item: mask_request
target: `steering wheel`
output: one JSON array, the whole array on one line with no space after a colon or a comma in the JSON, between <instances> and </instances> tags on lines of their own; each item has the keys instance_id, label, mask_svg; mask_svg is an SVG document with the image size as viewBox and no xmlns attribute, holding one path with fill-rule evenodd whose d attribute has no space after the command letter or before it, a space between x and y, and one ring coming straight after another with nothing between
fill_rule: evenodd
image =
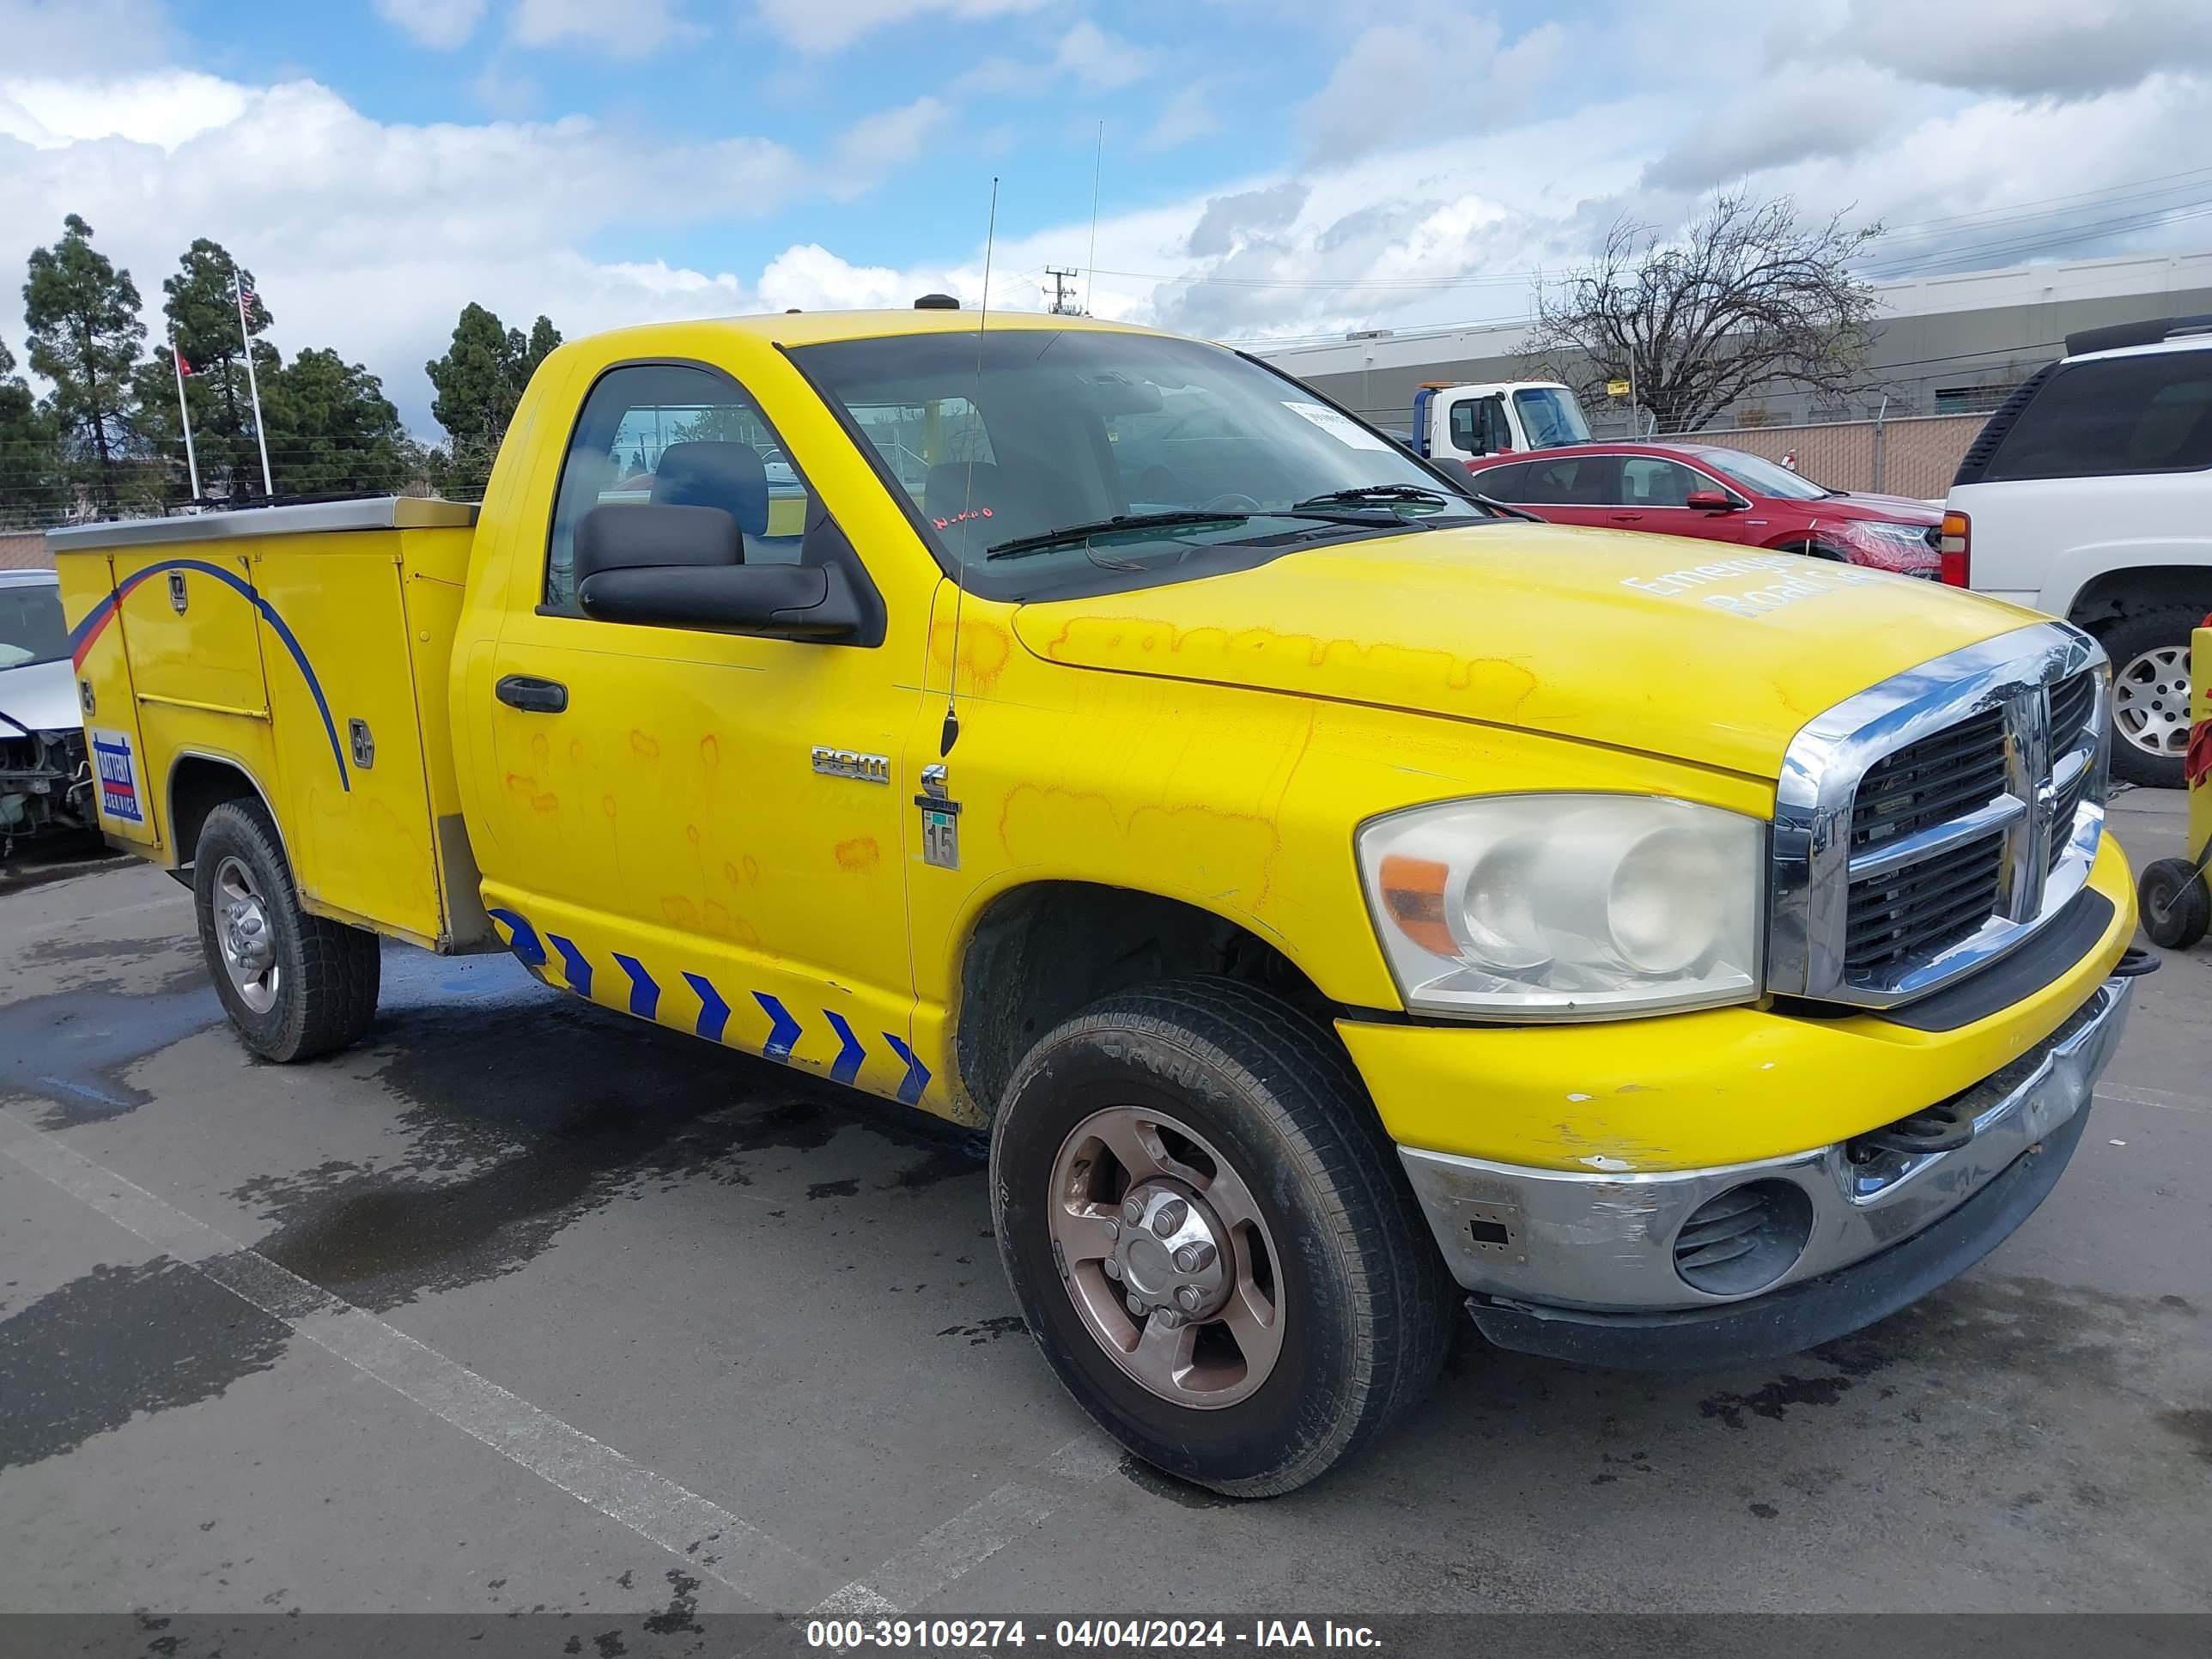
<instances>
[{"instance_id":1,"label":"steering wheel","mask_svg":"<svg viewBox=\"0 0 2212 1659\"><path fill-rule=\"evenodd\" d=\"M1244 493L1231 492L1217 495L1201 503L1200 510L1209 511L1253 513L1260 511L1261 504L1255 498Z\"/></svg>"}]
</instances>

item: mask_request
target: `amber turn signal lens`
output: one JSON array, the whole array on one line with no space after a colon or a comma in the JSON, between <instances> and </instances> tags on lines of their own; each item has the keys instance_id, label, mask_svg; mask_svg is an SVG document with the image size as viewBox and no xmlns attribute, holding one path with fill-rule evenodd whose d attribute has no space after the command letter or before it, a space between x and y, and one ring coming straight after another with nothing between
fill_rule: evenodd
<instances>
[{"instance_id":1,"label":"amber turn signal lens","mask_svg":"<svg viewBox=\"0 0 2212 1659\"><path fill-rule=\"evenodd\" d=\"M1383 902L1397 927L1413 943L1439 957L1455 955L1457 947L1445 919L1444 890L1449 878L1449 867L1442 862L1393 854L1382 860L1380 874Z\"/></svg>"}]
</instances>

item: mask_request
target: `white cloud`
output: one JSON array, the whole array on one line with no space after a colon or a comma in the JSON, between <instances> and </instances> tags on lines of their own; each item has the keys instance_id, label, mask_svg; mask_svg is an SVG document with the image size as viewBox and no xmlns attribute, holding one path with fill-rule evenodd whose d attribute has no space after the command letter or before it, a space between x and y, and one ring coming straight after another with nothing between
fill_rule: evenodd
<instances>
[{"instance_id":1,"label":"white cloud","mask_svg":"<svg viewBox=\"0 0 2212 1659\"><path fill-rule=\"evenodd\" d=\"M49 72L114 75L162 61L167 54L172 34L159 0L0 0L0 42L5 42L4 72L24 76Z\"/></svg>"},{"instance_id":2,"label":"white cloud","mask_svg":"<svg viewBox=\"0 0 2212 1659\"><path fill-rule=\"evenodd\" d=\"M1845 53L1921 82L2023 97L2080 98L2134 86L2150 74L2212 64L2212 6L2201 0L2008 0L2000 8L1927 3L1927 0L1851 0L1833 32L1808 40L1808 57Z\"/></svg>"},{"instance_id":3,"label":"white cloud","mask_svg":"<svg viewBox=\"0 0 2212 1659\"><path fill-rule=\"evenodd\" d=\"M878 29L938 14L961 21L975 21L1034 11L1051 3L1054 0L757 0L754 9L761 23L777 37L805 52L825 52L839 51Z\"/></svg>"},{"instance_id":4,"label":"white cloud","mask_svg":"<svg viewBox=\"0 0 2212 1659\"><path fill-rule=\"evenodd\" d=\"M1078 22L1060 38L1053 60L1055 69L1072 74L1087 86L1100 89L1115 89L1131 84L1152 72L1156 54L1103 28L1086 18Z\"/></svg>"},{"instance_id":5,"label":"white cloud","mask_svg":"<svg viewBox=\"0 0 2212 1659\"><path fill-rule=\"evenodd\" d=\"M1219 95L1211 83L1201 80L1182 86L1162 106L1154 121L1139 142L1141 149L1155 151L1176 148L1219 130L1221 122L1216 102Z\"/></svg>"},{"instance_id":6,"label":"white cloud","mask_svg":"<svg viewBox=\"0 0 2212 1659\"><path fill-rule=\"evenodd\" d=\"M660 166L640 170L623 133L592 119L404 126L370 120L328 88L307 81L256 88L184 74L35 89L36 131L19 99L0 128L0 223L10 232L0 264L17 268L31 246L58 236L64 213L82 213L103 252L131 272L151 311L184 246L197 234L215 237L253 266L285 349L327 344L373 367L410 419L426 426L428 398L418 365L441 349L463 303L481 300L511 321L545 312L569 333L670 315L725 314L759 306L757 287L728 273L673 270L652 259L595 263L579 250L609 233L648 241L654 226L752 216L816 193L850 194L905 162L942 109L929 100L864 119L816 160L763 138L743 137L656 146Z\"/></svg>"},{"instance_id":7,"label":"white cloud","mask_svg":"<svg viewBox=\"0 0 2212 1659\"><path fill-rule=\"evenodd\" d=\"M935 97L924 96L908 105L862 118L846 130L834 146L836 173L847 174L864 190L867 180L916 159L925 143L945 123L950 111ZM837 191L839 194L859 193L855 191Z\"/></svg>"},{"instance_id":8,"label":"white cloud","mask_svg":"<svg viewBox=\"0 0 2212 1659\"><path fill-rule=\"evenodd\" d=\"M1905 120L1914 102L1904 83L1889 72L1850 59L1798 66L1787 75L1761 80L1680 135L1645 172L1647 184L1695 191L1762 171L1809 159L1852 155L1875 143ZM1942 96L1924 89L1923 104Z\"/></svg>"},{"instance_id":9,"label":"white cloud","mask_svg":"<svg viewBox=\"0 0 2212 1659\"><path fill-rule=\"evenodd\" d=\"M468 40L485 10L487 0L375 0L375 10L423 47L441 51L456 49Z\"/></svg>"},{"instance_id":10,"label":"white cloud","mask_svg":"<svg viewBox=\"0 0 2212 1659\"><path fill-rule=\"evenodd\" d=\"M204 74L173 71L108 81L60 79L0 80L0 137L12 137L39 149L57 149L81 141L113 137L172 151L194 137L237 121L250 104L249 89Z\"/></svg>"},{"instance_id":11,"label":"white cloud","mask_svg":"<svg viewBox=\"0 0 2212 1659\"><path fill-rule=\"evenodd\" d=\"M627 58L651 53L684 28L670 10L670 0L518 0L508 22L509 38L525 47L545 47L577 42L597 46Z\"/></svg>"},{"instance_id":12,"label":"white cloud","mask_svg":"<svg viewBox=\"0 0 2212 1659\"><path fill-rule=\"evenodd\" d=\"M1550 69L1559 56L1564 33L1551 24L1530 31L1508 47L1498 23L1441 0L1419 0L1391 21L1366 27L1342 53L1326 85L1297 112L1313 158L1320 163L1364 155L1444 131L1469 131L1501 125L1522 112L1532 83Z\"/></svg>"}]
</instances>

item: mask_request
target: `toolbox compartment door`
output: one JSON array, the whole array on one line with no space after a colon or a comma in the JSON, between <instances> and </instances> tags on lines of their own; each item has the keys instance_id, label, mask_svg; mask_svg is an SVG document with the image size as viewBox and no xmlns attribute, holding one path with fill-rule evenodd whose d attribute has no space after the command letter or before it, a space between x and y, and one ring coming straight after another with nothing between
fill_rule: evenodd
<instances>
[{"instance_id":1,"label":"toolbox compartment door","mask_svg":"<svg viewBox=\"0 0 2212 1659\"><path fill-rule=\"evenodd\" d=\"M411 665L410 638L403 592L398 531L359 532L271 539L252 557L253 581L262 599L260 652L268 667L269 698L282 781L278 811L303 900L311 910L434 948L447 928Z\"/></svg>"}]
</instances>

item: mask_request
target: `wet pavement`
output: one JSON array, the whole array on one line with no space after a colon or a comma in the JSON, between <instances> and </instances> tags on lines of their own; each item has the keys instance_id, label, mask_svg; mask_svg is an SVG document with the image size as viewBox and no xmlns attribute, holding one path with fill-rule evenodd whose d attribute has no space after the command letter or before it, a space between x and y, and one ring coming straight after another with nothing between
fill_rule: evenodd
<instances>
[{"instance_id":1,"label":"wet pavement","mask_svg":"<svg viewBox=\"0 0 2212 1659\"><path fill-rule=\"evenodd\" d=\"M502 957L444 961L393 947L377 1027L356 1051L297 1068L258 1064L230 1036L201 969L186 893L155 871L105 866L0 895L0 1610L216 1613L553 1609L646 1614L680 1630L696 1614L832 1604L949 1613L1521 1609L2212 1610L2212 946L2148 979L2072 1170L2023 1231L1959 1284L1853 1339L1769 1367L1689 1378L1611 1375L1487 1350L1465 1332L1441 1387L1401 1436L1301 1495L1235 1505L1121 1459L1064 1399L1023 1334L990 1241L981 1141L808 1077L557 997ZM2133 793L2116 815L2137 861L2179 850L2179 798Z\"/></svg>"}]
</instances>

